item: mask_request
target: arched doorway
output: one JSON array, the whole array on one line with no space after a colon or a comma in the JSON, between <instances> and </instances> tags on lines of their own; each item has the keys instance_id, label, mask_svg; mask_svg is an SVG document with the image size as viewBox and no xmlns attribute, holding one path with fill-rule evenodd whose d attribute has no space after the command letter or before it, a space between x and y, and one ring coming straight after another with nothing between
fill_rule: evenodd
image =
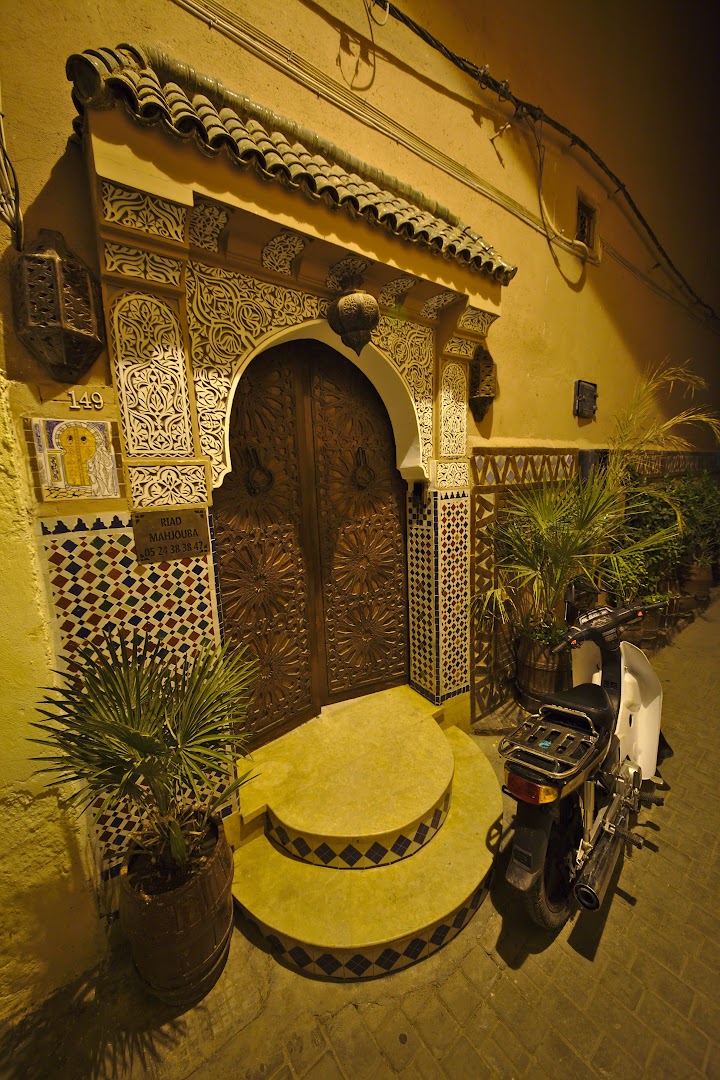
<instances>
[{"instance_id":1,"label":"arched doorway","mask_svg":"<svg viewBox=\"0 0 720 1080\"><path fill-rule=\"evenodd\" d=\"M306 339L271 348L253 360L237 386L230 421L231 470L215 495L214 508L219 574L226 639L249 646L258 658L258 678L249 718L258 740L267 739L317 714L324 704L406 682L408 653L406 577L405 484L397 471L392 428L384 404L369 380L349 361L324 344Z\"/></svg>"}]
</instances>

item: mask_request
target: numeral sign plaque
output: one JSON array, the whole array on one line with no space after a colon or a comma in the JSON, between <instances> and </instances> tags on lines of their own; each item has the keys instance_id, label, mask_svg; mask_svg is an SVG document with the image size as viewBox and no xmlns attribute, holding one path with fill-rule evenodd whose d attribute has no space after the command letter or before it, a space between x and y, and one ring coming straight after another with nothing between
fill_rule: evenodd
<instances>
[{"instance_id":1,"label":"numeral sign plaque","mask_svg":"<svg viewBox=\"0 0 720 1080\"><path fill-rule=\"evenodd\" d=\"M205 509L184 508L171 510L138 512L132 514L132 523L134 532L137 562L142 563L157 563L197 557L210 552L210 543L207 513Z\"/></svg>"}]
</instances>

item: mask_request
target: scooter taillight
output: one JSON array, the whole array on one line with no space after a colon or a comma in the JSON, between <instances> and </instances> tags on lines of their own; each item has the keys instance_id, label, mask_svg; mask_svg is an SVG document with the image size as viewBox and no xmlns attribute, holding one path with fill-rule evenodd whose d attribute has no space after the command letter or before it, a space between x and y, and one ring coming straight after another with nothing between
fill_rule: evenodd
<instances>
[{"instance_id":1,"label":"scooter taillight","mask_svg":"<svg viewBox=\"0 0 720 1080\"><path fill-rule=\"evenodd\" d=\"M511 770L506 766L505 771L505 788L510 795L524 802L536 805L550 803L556 801L560 795L557 788L551 785L536 783L526 779Z\"/></svg>"}]
</instances>

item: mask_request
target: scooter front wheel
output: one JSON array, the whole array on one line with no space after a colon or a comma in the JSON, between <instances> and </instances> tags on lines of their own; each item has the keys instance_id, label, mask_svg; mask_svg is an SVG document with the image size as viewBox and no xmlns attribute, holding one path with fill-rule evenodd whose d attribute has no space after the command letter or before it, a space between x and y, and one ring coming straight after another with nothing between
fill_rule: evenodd
<instances>
[{"instance_id":1,"label":"scooter front wheel","mask_svg":"<svg viewBox=\"0 0 720 1080\"><path fill-rule=\"evenodd\" d=\"M582 831L580 804L576 796L570 796L560 804L558 820L551 824L543 870L528 891L524 893L525 908L530 918L541 928L557 932L564 926L571 914L574 906L572 867Z\"/></svg>"}]
</instances>

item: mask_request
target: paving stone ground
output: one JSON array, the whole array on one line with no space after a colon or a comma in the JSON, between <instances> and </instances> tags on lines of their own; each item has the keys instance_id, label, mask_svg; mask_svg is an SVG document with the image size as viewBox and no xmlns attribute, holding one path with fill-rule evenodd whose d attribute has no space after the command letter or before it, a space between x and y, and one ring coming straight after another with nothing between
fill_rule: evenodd
<instances>
[{"instance_id":1,"label":"paving stone ground","mask_svg":"<svg viewBox=\"0 0 720 1080\"><path fill-rule=\"evenodd\" d=\"M429 960L382 979L349 984L308 979L279 965L242 924L235 933L228 964L219 983L200 1005L180 1016L144 996L135 983L124 948L118 943L99 970L58 994L13 1031L0 1036L0 1076L18 1080L111 1077L162 1080L382 1080L386 1078L476 1080L484 1077L577 1080L587 1077L720 1078L720 807L716 779L720 771L718 659L720 655L720 599L652 660L665 689L663 728L675 754L659 769L666 784L666 804L641 814L640 831L648 843L625 858L613 893L598 914L578 913L557 937L531 927L503 877L507 851L501 857L490 896L465 931ZM498 768L497 737L483 736L479 744ZM513 802L507 801L504 840L510 835Z\"/></svg>"}]
</instances>

